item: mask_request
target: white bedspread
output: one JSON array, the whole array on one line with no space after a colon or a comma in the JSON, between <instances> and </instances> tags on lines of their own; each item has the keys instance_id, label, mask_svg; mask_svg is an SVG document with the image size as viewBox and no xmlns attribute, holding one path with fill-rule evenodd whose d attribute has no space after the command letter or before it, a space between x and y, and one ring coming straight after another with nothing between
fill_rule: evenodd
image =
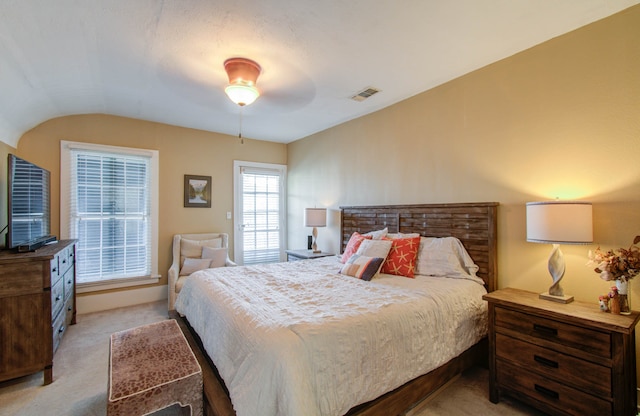
<instances>
[{"instance_id":1,"label":"white bedspread","mask_svg":"<svg viewBox=\"0 0 640 416\"><path fill-rule=\"evenodd\" d=\"M206 349L224 380L238 416L301 415L342 415L352 407L370 400L440 366L469 348L487 333L486 303L480 298L486 291L480 284L469 280L418 276L414 279L386 275L368 282L337 274L341 265L334 256L328 258L255 266L218 268L197 272L188 278L177 299L176 310L187 318L200 336Z\"/></svg>"}]
</instances>

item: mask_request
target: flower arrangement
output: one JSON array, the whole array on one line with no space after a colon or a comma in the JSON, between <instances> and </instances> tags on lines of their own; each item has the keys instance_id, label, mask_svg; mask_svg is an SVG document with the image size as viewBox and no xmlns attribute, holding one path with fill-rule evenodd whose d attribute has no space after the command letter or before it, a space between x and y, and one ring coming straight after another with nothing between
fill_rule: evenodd
<instances>
[{"instance_id":1,"label":"flower arrangement","mask_svg":"<svg viewBox=\"0 0 640 416\"><path fill-rule=\"evenodd\" d=\"M640 273L640 249L637 245L640 241L640 234L634 238L633 243L628 249L621 248L615 251L611 250L604 252L599 247L593 252L589 251L589 261L587 265L597 265L594 270L597 273L599 273L601 278L606 281L618 280L627 281Z\"/></svg>"}]
</instances>

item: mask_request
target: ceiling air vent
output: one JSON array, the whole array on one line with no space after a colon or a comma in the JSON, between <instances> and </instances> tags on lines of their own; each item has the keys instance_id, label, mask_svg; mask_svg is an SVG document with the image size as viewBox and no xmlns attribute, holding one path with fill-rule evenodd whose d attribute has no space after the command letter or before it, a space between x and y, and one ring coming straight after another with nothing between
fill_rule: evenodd
<instances>
[{"instance_id":1,"label":"ceiling air vent","mask_svg":"<svg viewBox=\"0 0 640 416\"><path fill-rule=\"evenodd\" d=\"M368 98L381 91L377 89L372 87L368 87L355 95L351 97L352 100L360 102L363 101Z\"/></svg>"}]
</instances>

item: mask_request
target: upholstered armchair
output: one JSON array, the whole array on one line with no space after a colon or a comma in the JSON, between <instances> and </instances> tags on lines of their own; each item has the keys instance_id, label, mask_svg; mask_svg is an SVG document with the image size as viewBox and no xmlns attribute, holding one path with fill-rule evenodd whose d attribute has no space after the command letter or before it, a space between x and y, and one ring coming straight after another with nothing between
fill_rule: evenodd
<instances>
[{"instance_id":1,"label":"upholstered armchair","mask_svg":"<svg viewBox=\"0 0 640 416\"><path fill-rule=\"evenodd\" d=\"M203 269L217 267L227 267L237 265L228 258L228 234L224 233L201 233L197 234L178 234L173 237L173 260L168 272L168 309L171 310L175 309L175 301L178 294L184 283L191 273Z\"/></svg>"}]
</instances>

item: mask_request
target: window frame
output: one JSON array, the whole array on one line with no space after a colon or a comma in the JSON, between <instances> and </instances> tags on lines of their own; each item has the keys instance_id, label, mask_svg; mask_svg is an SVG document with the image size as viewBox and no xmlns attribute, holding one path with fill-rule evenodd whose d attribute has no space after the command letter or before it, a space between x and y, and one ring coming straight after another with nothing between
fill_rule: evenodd
<instances>
[{"instance_id":1,"label":"window frame","mask_svg":"<svg viewBox=\"0 0 640 416\"><path fill-rule=\"evenodd\" d=\"M77 292L81 293L158 283L160 276L158 272L158 232L159 192L159 150L134 148L61 140L60 179L60 234L62 239L70 239L70 227L71 175L71 150L82 150L118 154L125 156L140 156L149 158L150 191L150 236L151 274L147 276L125 277L100 281L77 283Z\"/></svg>"}]
</instances>

